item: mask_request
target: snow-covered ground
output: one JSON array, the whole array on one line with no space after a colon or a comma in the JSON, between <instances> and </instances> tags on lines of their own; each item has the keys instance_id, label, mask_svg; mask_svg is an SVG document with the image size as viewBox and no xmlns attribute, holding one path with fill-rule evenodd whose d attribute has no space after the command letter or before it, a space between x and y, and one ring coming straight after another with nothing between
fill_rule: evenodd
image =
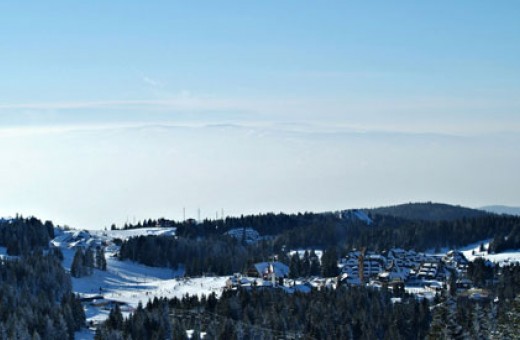
<instances>
[{"instance_id":1,"label":"snow-covered ground","mask_svg":"<svg viewBox=\"0 0 520 340\"><path fill-rule=\"evenodd\" d=\"M126 317L140 302L144 305L152 298L181 298L186 295L207 295L214 293L220 297L228 277L210 277L188 278L184 277L184 268L175 269L150 267L131 261L121 261L115 256L119 248L112 243L115 238L123 239L143 235L175 235L175 228L142 228L133 230L81 231L74 230L66 231L58 231L57 236L51 243L55 246L61 247L64 257L63 266L69 272L75 252L76 246L107 244L106 250L107 270L103 271L94 268L93 275L80 278L72 278L73 290L83 298L96 297L96 300L84 304L87 322L97 323L103 321L108 317L111 302L123 303L122 311ZM92 339L94 334L90 329L76 333L76 339Z\"/></svg>"},{"instance_id":2,"label":"snow-covered ground","mask_svg":"<svg viewBox=\"0 0 520 340\"><path fill-rule=\"evenodd\" d=\"M469 261L472 261L479 257L481 257L492 262L499 264L500 266L517 263L520 263L520 250L512 250L495 254L490 254L486 251L489 247L490 240L484 240L486 241L479 242L469 245L461 250L462 252ZM480 245L483 245L484 250L482 253L480 250Z\"/></svg>"},{"instance_id":3,"label":"snow-covered ground","mask_svg":"<svg viewBox=\"0 0 520 340\"><path fill-rule=\"evenodd\" d=\"M55 238L52 242L53 246L66 247L70 247L82 242L86 244L94 242L101 243L109 243L116 239L126 240L132 237L152 235L171 236L175 236L176 228L169 228L152 227L148 228L144 228L121 230L64 230L59 228L55 228Z\"/></svg>"},{"instance_id":4,"label":"snow-covered ground","mask_svg":"<svg viewBox=\"0 0 520 340\"><path fill-rule=\"evenodd\" d=\"M360 210L354 210L353 212L356 217L360 220L365 222L367 225L371 225L373 222L371 218L364 212Z\"/></svg>"},{"instance_id":5,"label":"snow-covered ground","mask_svg":"<svg viewBox=\"0 0 520 340\"><path fill-rule=\"evenodd\" d=\"M210 277L190 278L180 277L185 272L181 269L176 271L165 268L155 268L128 261L120 261L113 257L113 253L107 253L107 272L95 269L93 275L80 278L72 278L73 290L83 297L102 295L107 302L113 301L127 304L121 308L125 317L141 302L144 306L151 299L158 297L172 298L174 297L181 298L187 294L200 296L215 293L218 297L222 293L227 277ZM105 320L108 316L110 307L86 305L86 313L87 321L97 323ZM74 251L70 249L64 249L64 265L66 269L70 268ZM77 339L92 339L93 332L84 331L75 335Z\"/></svg>"},{"instance_id":6,"label":"snow-covered ground","mask_svg":"<svg viewBox=\"0 0 520 340\"><path fill-rule=\"evenodd\" d=\"M131 237L139 236L144 235L154 235L171 236L175 236L176 228L151 227L152 228L145 228L122 230L91 230L89 231L91 235L95 235L99 237L106 237L114 239L118 238L122 240L125 240Z\"/></svg>"},{"instance_id":7,"label":"snow-covered ground","mask_svg":"<svg viewBox=\"0 0 520 340\"><path fill-rule=\"evenodd\" d=\"M304 257L305 251L307 251L310 256L311 250L312 249L307 249L301 250L293 250L289 252L289 254L291 257L298 252L300 259L303 259ZM321 250L314 250L315 254L321 262L321 258L323 254L323 251Z\"/></svg>"},{"instance_id":8,"label":"snow-covered ground","mask_svg":"<svg viewBox=\"0 0 520 340\"><path fill-rule=\"evenodd\" d=\"M435 297L436 294L430 290L424 287L417 287L405 286L405 289L406 293L413 294L418 298L421 299L423 298L432 301Z\"/></svg>"}]
</instances>

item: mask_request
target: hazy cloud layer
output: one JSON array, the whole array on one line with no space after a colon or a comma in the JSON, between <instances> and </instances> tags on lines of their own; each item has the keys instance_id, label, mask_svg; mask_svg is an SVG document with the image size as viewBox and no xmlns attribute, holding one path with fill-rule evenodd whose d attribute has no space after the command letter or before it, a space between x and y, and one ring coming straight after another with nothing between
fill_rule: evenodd
<instances>
[{"instance_id":1,"label":"hazy cloud layer","mask_svg":"<svg viewBox=\"0 0 520 340\"><path fill-rule=\"evenodd\" d=\"M519 183L515 179L520 160L516 147L520 142L518 135L454 136L439 134L417 134L382 132L366 132L299 125L150 125L50 128L0 130L0 152L3 164L0 171L0 215L31 214L79 227L102 227L135 219L166 217L181 219L183 206L193 218L200 207L203 217L212 217L223 208L227 214L253 213L271 211L319 211L374 206L399 202L432 200L477 206L493 203L518 204Z\"/></svg>"}]
</instances>

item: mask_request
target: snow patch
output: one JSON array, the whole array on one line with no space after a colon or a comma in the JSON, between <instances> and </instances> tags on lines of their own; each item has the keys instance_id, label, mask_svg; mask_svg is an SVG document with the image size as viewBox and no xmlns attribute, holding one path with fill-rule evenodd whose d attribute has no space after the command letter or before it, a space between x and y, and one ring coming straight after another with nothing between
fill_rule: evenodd
<instances>
[{"instance_id":1,"label":"snow patch","mask_svg":"<svg viewBox=\"0 0 520 340\"><path fill-rule=\"evenodd\" d=\"M478 258L482 258L490 261L501 266L506 266L512 264L520 264L520 250L512 250L499 253L493 254L488 253L489 245L492 240L485 240L467 246L463 248L462 252L469 261L473 261ZM483 251L481 251L481 244L483 247Z\"/></svg>"}]
</instances>

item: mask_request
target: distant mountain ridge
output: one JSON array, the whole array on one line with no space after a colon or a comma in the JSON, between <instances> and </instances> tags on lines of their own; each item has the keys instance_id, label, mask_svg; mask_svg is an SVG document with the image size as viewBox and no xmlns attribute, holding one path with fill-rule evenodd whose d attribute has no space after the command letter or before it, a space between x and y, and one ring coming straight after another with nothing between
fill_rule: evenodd
<instances>
[{"instance_id":1,"label":"distant mountain ridge","mask_svg":"<svg viewBox=\"0 0 520 340\"><path fill-rule=\"evenodd\" d=\"M520 216L520 207L516 207L500 205L489 205L491 206L486 206L479 208L482 210L492 213L500 214L504 214L516 216Z\"/></svg>"},{"instance_id":2,"label":"distant mountain ridge","mask_svg":"<svg viewBox=\"0 0 520 340\"><path fill-rule=\"evenodd\" d=\"M466 218L475 218L490 214L488 212L481 210L447 204L427 202L425 203L410 203L392 206L369 209L365 210L372 214L386 215L409 220L440 221L451 221Z\"/></svg>"}]
</instances>

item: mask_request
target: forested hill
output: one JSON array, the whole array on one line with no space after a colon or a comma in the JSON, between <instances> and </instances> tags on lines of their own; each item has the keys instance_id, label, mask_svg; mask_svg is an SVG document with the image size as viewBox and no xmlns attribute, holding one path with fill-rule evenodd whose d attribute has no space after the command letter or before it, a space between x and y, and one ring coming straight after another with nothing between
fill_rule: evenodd
<instances>
[{"instance_id":1,"label":"forested hill","mask_svg":"<svg viewBox=\"0 0 520 340\"><path fill-rule=\"evenodd\" d=\"M475 218L484 216L488 214L487 212L480 210L446 204L426 202L428 203L410 203L392 206L370 209L366 210L371 214L385 215L412 220L435 221L450 221L459 220L465 218Z\"/></svg>"},{"instance_id":2,"label":"forested hill","mask_svg":"<svg viewBox=\"0 0 520 340\"><path fill-rule=\"evenodd\" d=\"M48 248L49 241L54 237L54 225L49 221L43 223L38 219L34 217L24 218L20 216L15 217L17 218L7 219L0 218L0 247L7 247L7 255L20 255L27 254L36 250Z\"/></svg>"},{"instance_id":3,"label":"forested hill","mask_svg":"<svg viewBox=\"0 0 520 340\"><path fill-rule=\"evenodd\" d=\"M180 261L197 273L205 270L209 266L187 260L193 254L203 253L208 256L196 258L202 262L228 257L227 250L234 254L241 254L256 261L273 253L279 253L286 249L312 248L319 249L327 249L333 247L343 252L364 247L375 250L383 250L397 247L422 251L429 249L448 247L453 249L484 240L492 240L490 249L496 252L520 248L520 217L483 214L478 217L464 217L459 219L431 221L424 219L411 220L387 215L370 213L370 223L353 215L345 214L319 214L307 213L294 215L274 214L229 218L225 220L177 223L170 221L166 224L177 227L177 237L169 240L162 237L144 236L125 241L121 249L121 256L153 266L162 266L164 261L175 267ZM255 229L262 237L258 243L249 244L243 240L229 237L227 231L231 228L243 229L250 228ZM215 273L242 266L244 263L219 260L218 265L211 268ZM169 256L161 256L157 254L162 249L167 250ZM154 225L154 221L145 223Z\"/></svg>"},{"instance_id":4,"label":"forested hill","mask_svg":"<svg viewBox=\"0 0 520 340\"><path fill-rule=\"evenodd\" d=\"M499 205L494 205L490 206L485 206L480 208L480 209L491 213L500 214L511 215L516 216L520 216L520 207L516 207Z\"/></svg>"}]
</instances>

